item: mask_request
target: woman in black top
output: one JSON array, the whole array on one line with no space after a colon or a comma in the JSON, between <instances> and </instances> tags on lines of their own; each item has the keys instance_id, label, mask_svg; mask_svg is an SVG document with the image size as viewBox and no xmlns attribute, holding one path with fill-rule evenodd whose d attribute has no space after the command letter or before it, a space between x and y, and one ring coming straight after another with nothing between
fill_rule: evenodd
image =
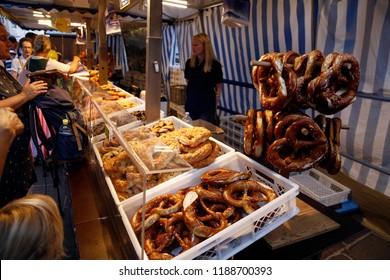
<instances>
[{"instance_id":1,"label":"woman in black top","mask_svg":"<svg viewBox=\"0 0 390 280\"><path fill-rule=\"evenodd\" d=\"M34 171L33 160L30 145L30 135L28 113L28 103L37 96L47 91L47 84L41 81L37 81L32 83L28 83L23 87L9 74L1 63L0 66L0 108L4 108L9 107L13 109L25 126L22 134L15 138L9 150L2 175L0 179L0 208L8 202L16 198L22 197L26 195L31 185L35 182L36 178ZM8 39L8 33L4 26L0 23L0 60L9 58L9 51L12 44Z\"/></svg>"},{"instance_id":2,"label":"woman in black top","mask_svg":"<svg viewBox=\"0 0 390 280\"><path fill-rule=\"evenodd\" d=\"M185 105L185 111L190 113L190 115L193 120L202 119L214 124L218 125L217 121L216 110L220 97L222 86L223 73L222 72L222 66L216 58L208 35L204 33L201 33L194 36L192 42L192 57L186 61L184 76L187 81L187 97Z\"/></svg>"}]
</instances>

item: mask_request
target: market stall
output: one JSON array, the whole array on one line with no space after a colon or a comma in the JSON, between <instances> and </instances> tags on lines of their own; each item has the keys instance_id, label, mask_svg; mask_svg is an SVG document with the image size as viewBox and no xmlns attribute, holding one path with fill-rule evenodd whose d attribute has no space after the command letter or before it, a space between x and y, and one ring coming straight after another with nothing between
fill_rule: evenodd
<instances>
[{"instance_id":1,"label":"market stall","mask_svg":"<svg viewBox=\"0 0 390 280\"><path fill-rule=\"evenodd\" d=\"M178 17L168 23L159 18L161 3L157 6L158 10L148 17L145 81L146 98L141 99L111 83L104 85L85 79L73 78L74 100L78 102L89 126L91 153L87 166L70 168L73 200L77 202L79 194L78 185L82 182L90 188L83 194L96 201L91 208L105 213L93 218L109 217L109 224L97 226L105 233L93 240L103 247L98 250L113 252L100 255L106 258L152 259L156 258L193 259L222 259L246 257L245 252L250 252L251 258L262 258L251 251L258 247L270 254L264 247L265 237L269 238L268 246L274 240L270 234L299 214L300 208L309 205L308 212L317 210L332 220L324 232L316 232L317 237L326 231L328 235L326 246L309 249L317 239L307 236L304 241L297 240L274 252L274 258L287 257L290 249L304 244L305 252L292 258L308 258L314 256L326 247L360 231L362 227L350 220L329 213L329 207L347 201L350 190L317 170L319 160L296 170L285 170L280 166L267 162L252 153L254 141L249 152L245 152L246 121L230 122L237 115L254 118L254 112L268 110L260 98L259 86L253 76L254 63L264 54L296 52L298 56L321 50L324 55L336 51L354 56L359 63L360 77L356 97L342 109L325 113L329 118L342 120L345 129L338 129L339 169L331 175L340 172L387 197L390 191L388 152L389 118L389 73L387 64L388 12L390 5L384 0L355 2L347 1L251 1L247 11L250 17L239 28L224 21L224 6L218 1L200 9L190 17ZM224 143L196 126L189 125L174 116L165 116L160 110L160 78L166 86L167 97L170 102L171 66L176 54L171 50L178 48L179 73L191 52L191 37L200 32L206 32L212 38L216 53L223 66L223 80L222 101L218 109L225 135ZM314 185L312 178L323 178L329 188L343 194L334 201L315 202L310 192L298 196L305 204L297 205L298 192L305 192L305 186L292 173L300 173L312 169L309 185ZM228 187L233 181L216 182L204 180L204 176L212 172L218 172L228 168L230 177L238 176L241 183L255 193L234 193L243 186ZM173 140L187 135L190 140L200 133L209 135L197 145L177 143ZM300 108L305 116L313 120L319 115L318 107ZM223 213L232 207L240 209L235 220ZM324 154L330 138L325 135L326 140L322 141L321 158ZM207 193L213 204L197 199ZM222 186L223 190L216 199L215 186ZM124 44L119 37L116 46L118 52ZM107 47L104 36L99 36L103 48ZM206 165L203 161L213 153L213 158ZM255 197L250 203L244 202L246 196ZM179 203L184 211L172 211ZM199 155L207 149L208 153L199 161ZM80 227L76 230L85 236L85 228ZM207 223L198 217L209 215ZM101 236L113 234L107 242ZM80 169L92 175L86 178ZM112 245L117 242L121 245L119 250ZM184 207L184 200L190 200L189 206ZM188 241L190 234L197 242ZM204 188L205 183L211 185L210 189ZM214 205L216 200L224 206ZM159 242L165 246L158 249Z\"/></svg>"}]
</instances>

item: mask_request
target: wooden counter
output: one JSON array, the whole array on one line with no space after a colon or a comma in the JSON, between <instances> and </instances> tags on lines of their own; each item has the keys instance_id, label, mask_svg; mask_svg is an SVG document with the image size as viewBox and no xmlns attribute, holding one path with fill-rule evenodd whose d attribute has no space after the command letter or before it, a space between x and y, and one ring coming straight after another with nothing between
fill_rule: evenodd
<instances>
[{"instance_id":1,"label":"wooden counter","mask_svg":"<svg viewBox=\"0 0 390 280\"><path fill-rule=\"evenodd\" d=\"M131 259L138 259L132 248L121 218L107 187L100 168L92 164L85 162L71 164L68 169L71 198L73 206L75 229L79 251L80 259L89 260Z\"/></svg>"}]
</instances>

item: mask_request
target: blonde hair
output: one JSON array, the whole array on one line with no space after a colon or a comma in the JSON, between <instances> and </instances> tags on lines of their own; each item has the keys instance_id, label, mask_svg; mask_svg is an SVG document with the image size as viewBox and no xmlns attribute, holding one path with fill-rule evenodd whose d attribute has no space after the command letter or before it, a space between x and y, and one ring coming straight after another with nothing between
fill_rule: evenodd
<instances>
[{"instance_id":1,"label":"blonde hair","mask_svg":"<svg viewBox=\"0 0 390 280\"><path fill-rule=\"evenodd\" d=\"M204 61L205 61L204 65L203 70L206 73L211 71L213 59L218 61L216 57L210 40L208 35L204 33L200 33L198 34L193 36L193 40L197 40L199 42L203 44L204 48L205 56ZM196 67L196 55L192 54L190 62L190 67L192 68Z\"/></svg>"},{"instance_id":2,"label":"blonde hair","mask_svg":"<svg viewBox=\"0 0 390 280\"><path fill-rule=\"evenodd\" d=\"M35 38L34 43L34 49L33 54L36 55L41 52L48 53L51 49L51 43L50 38L45 35L39 35Z\"/></svg>"},{"instance_id":3,"label":"blonde hair","mask_svg":"<svg viewBox=\"0 0 390 280\"><path fill-rule=\"evenodd\" d=\"M1 259L15 259L19 260L30 259L61 259L65 254L63 246L64 234L63 222L56 203L50 196L38 194L33 194L10 202L0 210L0 255Z\"/></svg>"}]
</instances>

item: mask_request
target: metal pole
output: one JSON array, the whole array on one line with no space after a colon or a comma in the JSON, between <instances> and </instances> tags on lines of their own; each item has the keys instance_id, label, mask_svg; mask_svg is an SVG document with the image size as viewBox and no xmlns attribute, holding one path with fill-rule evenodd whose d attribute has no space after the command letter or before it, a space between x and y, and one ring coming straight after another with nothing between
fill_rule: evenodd
<instances>
[{"instance_id":1,"label":"metal pole","mask_svg":"<svg viewBox=\"0 0 390 280\"><path fill-rule=\"evenodd\" d=\"M162 39L161 35L162 21L162 1L156 1L148 0L147 10L147 27L146 50L146 98L145 96L146 104L146 122L149 123L158 120L160 116L161 82L161 65Z\"/></svg>"},{"instance_id":2,"label":"metal pole","mask_svg":"<svg viewBox=\"0 0 390 280\"><path fill-rule=\"evenodd\" d=\"M99 55L98 53L99 61L99 85L106 85L108 80L107 58L107 49L106 28L105 30L106 25L105 20L106 0L99 0L98 22L99 34Z\"/></svg>"}]
</instances>

